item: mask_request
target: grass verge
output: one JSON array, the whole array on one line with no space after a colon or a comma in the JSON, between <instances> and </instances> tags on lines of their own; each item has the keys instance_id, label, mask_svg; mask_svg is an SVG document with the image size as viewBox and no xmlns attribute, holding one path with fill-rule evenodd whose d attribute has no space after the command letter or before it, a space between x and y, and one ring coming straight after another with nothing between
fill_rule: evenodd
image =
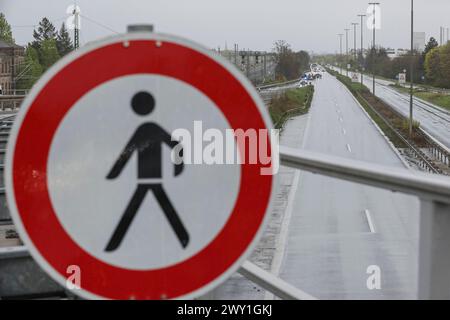
<instances>
[{"instance_id":1,"label":"grass verge","mask_svg":"<svg viewBox=\"0 0 450 320\"><path fill-rule=\"evenodd\" d=\"M295 116L306 114L309 110L312 100L314 92L314 86L307 86L300 88L292 89L288 90L277 97L273 97L270 104L269 111L276 129L282 129L287 120Z\"/></svg>"}]
</instances>

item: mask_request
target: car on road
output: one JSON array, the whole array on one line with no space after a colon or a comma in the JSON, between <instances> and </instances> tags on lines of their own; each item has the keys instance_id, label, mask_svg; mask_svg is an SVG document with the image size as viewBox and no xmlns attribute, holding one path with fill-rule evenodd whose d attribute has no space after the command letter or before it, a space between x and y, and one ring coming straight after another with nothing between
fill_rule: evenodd
<instances>
[{"instance_id":1,"label":"car on road","mask_svg":"<svg viewBox=\"0 0 450 320\"><path fill-rule=\"evenodd\" d=\"M310 82L304 79L301 79L300 82L300 86L302 86L302 87L310 84Z\"/></svg>"}]
</instances>

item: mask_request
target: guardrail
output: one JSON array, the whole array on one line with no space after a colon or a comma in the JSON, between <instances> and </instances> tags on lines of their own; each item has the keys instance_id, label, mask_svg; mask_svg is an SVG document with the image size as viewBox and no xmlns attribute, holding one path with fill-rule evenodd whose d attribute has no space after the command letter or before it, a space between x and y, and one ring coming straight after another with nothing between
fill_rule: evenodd
<instances>
[{"instance_id":1,"label":"guardrail","mask_svg":"<svg viewBox=\"0 0 450 320\"><path fill-rule=\"evenodd\" d=\"M450 152L449 148L448 148L436 139L421 128L419 128L419 130L424 138L430 143L431 147L431 151L432 155L441 161L441 162L447 164L450 168Z\"/></svg>"},{"instance_id":2,"label":"guardrail","mask_svg":"<svg viewBox=\"0 0 450 320\"><path fill-rule=\"evenodd\" d=\"M5 96L6 94L11 95L27 95L30 90L31 89L13 89L15 90L11 90L4 92Z\"/></svg>"},{"instance_id":3,"label":"guardrail","mask_svg":"<svg viewBox=\"0 0 450 320\"><path fill-rule=\"evenodd\" d=\"M262 90L274 88L288 85L293 84L300 81L299 79L295 79L297 80L292 80L290 81L277 83L263 86L257 86L257 89Z\"/></svg>"},{"instance_id":4,"label":"guardrail","mask_svg":"<svg viewBox=\"0 0 450 320\"><path fill-rule=\"evenodd\" d=\"M387 119L370 104L361 94L357 93L357 95L360 99L364 101L367 106L383 121L389 128L408 148L412 153L419 161L419 165L424 169L432 173L439 174L444 174L443 171L436 167L418 147L417 148L393 126L389 120ZM403 116L392 108L392 112L403 118ZM436 145L430 143L431 150L437 149Z\"/></svg>"},{"instance_id":5,"label":"guardrail","mask_svg":"<svg viewBox=\"0 0 450 320\"><path fill-rule=\"evenodd\" d=\"M434 157L438 161L450 167L450 152L447 147L438 141L429 134L423 129L419 127L418 130L418 134L427 142L429 151ZM427 160L421 162L426 167L431 171L436 171L441 174L447 174L447 173L436 167L428 160L428 156L424 153L418 148L412 151L418 156L419 160ZM395 109L396 108L391 107L391 111L401 118L405 118L402 114ZM420 101L416 96L413 100L418 100L422 103L426 104L431 107L431 105L425 102ZM386 104L390 105L385 99L379 98L381 100ZM398 131L394 129L394 130L398 135L402 135ZM373 108L369 105L378 115L378 112ZM385 122L388 121L379 115ZM411 143L409 146L411 150ZM406 138L401 138L404 140Z\"/></svg>"},{"instance_id":6,"label":"guardrail","mask_svg":"<svg viewBox=\"0 0 450 320\"><path fill-rule=\"evenodd\" d=\"M5 111L3 110L9 109L14 110L18 108L25 98L25 95L0 95L0 110Z\"/></svg>"}]
</instances>

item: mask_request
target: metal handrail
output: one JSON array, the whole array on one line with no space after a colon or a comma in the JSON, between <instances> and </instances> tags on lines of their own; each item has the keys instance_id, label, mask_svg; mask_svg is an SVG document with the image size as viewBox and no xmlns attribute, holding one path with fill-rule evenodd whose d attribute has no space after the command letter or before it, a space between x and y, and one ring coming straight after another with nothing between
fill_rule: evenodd
<instances>
[{"instance_id":1,"label":"metal handrail","mask_svg":"<svg viewBox=\"0 0 450 320\"><path fill-rule=\"evenodd\" d=\"M450 179L434 175L417 173L413 174L410 170L393 168L349 159L326 155L310 151L285 147L280 147L281 164L290 167L303 170L322 175L403 193L418 196L421 202L419 265L419 288L418 297L422 299L450 299L450 255L448 251L450 244ZM314 297L296 288L270 273L249 262L245 262L239 270L242 275L280 298L289 299L315 299ZM18 248L14 254L26 255L25 248Z\"/></svg>"},{"instance_id":2,"label":"metal handrail","mask_svg":"<svg viewBox=\"0 0 450 320\"><path fill-rule=\"evenodd\" d=\"M252 263L247 261L241 267L238 272L245 277L250 280L256 283L263 288L269 291L275 295L282 299L289 300L316 300L318 299L295 287L284 281L272 274L264 270Z\"/></svg>"},{"instance_id":3,"label":"metal handrail","mask_svg":"<svg viewBox=\"0 0 450 320\"><path fill-rule=\"evenodd\" d=\"M280 147L281 164L289 167L306 170L311 172L372 186L413 195L450 204L450 179L432 175L417 173L413 174L410 170L394 168L365 162L321 154L306 150L294 149L286 147Z\"/></svg>"},{"instance_id":4,"label":"metal handrail","mask_svg":"<svg viewBox=\"0 0 450 320\"><path fill-rule=\"evenodd\" d=\"M21 100L25 99L26 96L24 95L0 95L0 100Z\"/></svg>"},{"instance_id":5,"label":"metal handrail","mask_svg":"<svg viewBox=\"0 0 450 320\"><path fill-rule=\"evenodd\" d=\"M418 173L414 174L410 171L403 169L399 169L321 154L305 150L301 150L284 147L280 147L281 164L293 168L300 169L327 176L402 193L418 196L421 202L420 217L418 292L418 299L450 299L450 255L448 249L450 245L450 180L442 176Z\"/></svg>"}]
</instances>

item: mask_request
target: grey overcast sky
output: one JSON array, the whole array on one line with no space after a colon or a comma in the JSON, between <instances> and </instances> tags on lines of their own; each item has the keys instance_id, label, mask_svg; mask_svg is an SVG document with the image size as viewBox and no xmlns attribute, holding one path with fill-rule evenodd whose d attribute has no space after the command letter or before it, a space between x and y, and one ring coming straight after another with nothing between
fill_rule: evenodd
<instances>
[{"instance_id":1,"label":"grey overcast sky","mask_svg":"<svg viewBox=\"0 0 450 320\"><path fill-rule=\"evenodd\" d=\"M107 27L122 33L130 23L151 23L155 25L156 31L175 34L187 37L210 47L224 47L226 42L231 49L234 43L238 43L240 47L258 50L270 50L274 41L280 39L287 40L296 51L301 49L317 52L335 52L338 48L338 39L337 34L350 27L350 23L360 21L356 14L365 13L368 6L368 0L229 0L223 1L209 0L78 0L82 15L87 16L82 21L81 42L84 43L113 33ZM32 40L32 30L42 17L48 17L59 28L62 22L67 18L66 9L74 1L66 0L0 0L0 11L5 13L8 20L13 27L13 32L17 43L24 44ZM408 47L409 39L410 0L386 0L381 2L382 23L377 42L385 47L400 48ZM416 31L426 32L427 40L431 35L439 39L439 26L450 27L450 0L416 0ZM370 31L365 28L366 46L371 35ZM349 43L353 46L353 39L351 34ZM86 18L94 20L96 24Z\"/></svg>"}]
</instances>

